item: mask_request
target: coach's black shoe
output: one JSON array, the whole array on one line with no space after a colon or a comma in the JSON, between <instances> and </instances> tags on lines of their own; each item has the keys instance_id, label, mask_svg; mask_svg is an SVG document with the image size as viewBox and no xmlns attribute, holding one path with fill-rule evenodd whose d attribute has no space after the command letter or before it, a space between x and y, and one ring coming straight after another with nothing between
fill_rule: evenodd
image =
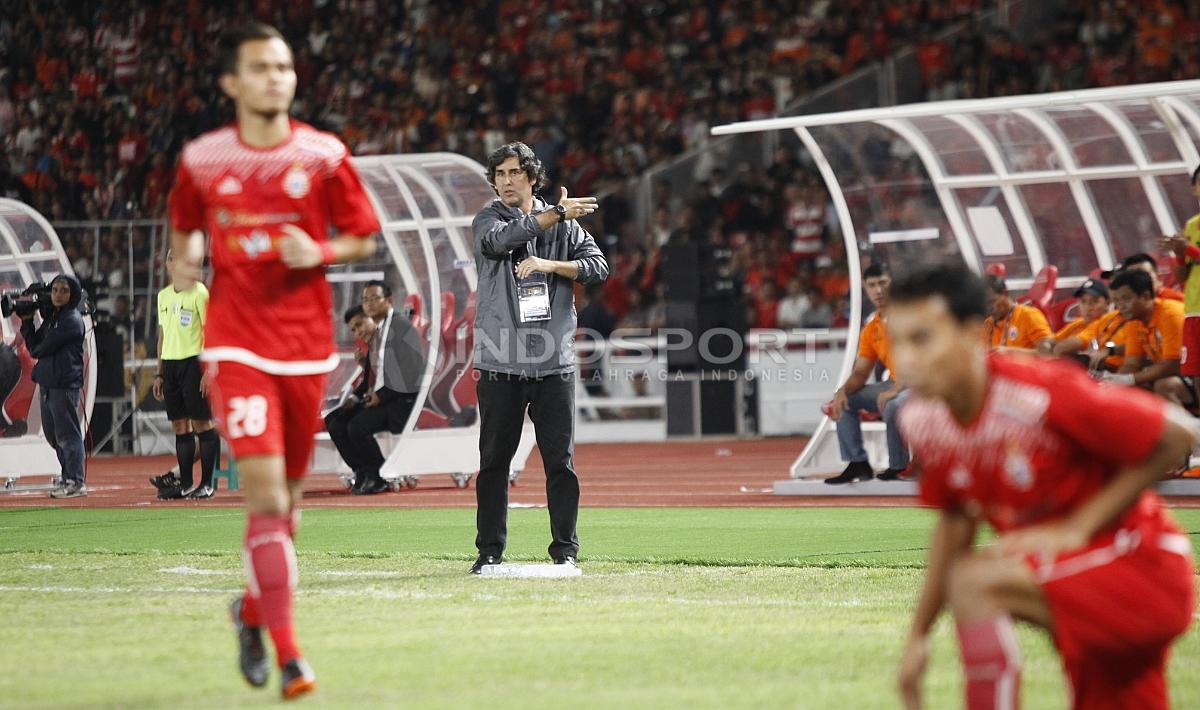
<instances>
[{"instance_id":1,"label":"coach's black shoe","mask_svg":"<svg viewBox=\"0 0 1200 710\"><path fill-rule=\"evenodd\" d=\"M499 557L491 555L480 555L470 569L469 574L478 575L482 573L482 567L490 565L498 565L502 563L502 557Z\"/></svg>"},{"instance_id":2,"label":"coach's black shoe","mask_svg":"<svg viewBox=\"0 0 1200 710\"><path fill-rule=\"evenodd\" d=\"M365 480L363 484L358 491L352 492L357 495L372 495L386 492L390 490L389 484L380 477L372 477Z\"/></svg>"},{"instance_id":3,"label":"coach's black shoe","mask_svg":"<svg viewBox=\"0 0 1200 710\"><path fill-rule=\"evenodd\" d=\"M190 499L206 499L214 497L214 490L212 486L199 485L185 493L183 497Z\"/></svg>"},{"instance_id":4,"label":"coach's black shoe","mask_svg":"<svg viewBox=\"0 0 1200 710\"><path fill-rule=\"evenodd\" d=\"M287 662L281 670L281 695L284 700L292 700L313 692L316 688L316 678L314 672L304 659L296 658Z\"/></svg>"},{"instance_id":5,"label":"coach's black shoe","mask_svg":"<svg viewBox=\"0 0 1200 710\"><path fill-rule=\"evenodd\" d=\"M555 565L566 565L572 567L577 567L576 557L572 555L564 555L555 557L553 561Z\"/></svg>"},{"instance_id":6,"label":"coach's black shoe","mask_svg":"<svg viewBox=\"0 0 1200 710\"><path fill-rule=\"evenodd\" d=\"M163 474L149 478L149 482L158 490L162 490L180 485L178 472L171 470Z\"/></svg>"},{"instance_id":7,"label":"coach's black shoe","mask_svg":"<svg viewBox=\"0 0 1200 710\"><path fill-rule=\"evenodd\" d=\"M262 687L266 684L269 671L269 665L265 647L263 641L261 628L247 625L241 618L243 599L239 597L230 604L229 613L237 634L239 649L239 666L242 674L247 683L256 688Z\"/></svg>"},{"instance_id":8,"label":"coach's black shoe","mask_svg":"<svg viewBox=\"0 0 1200 710\"><path fill-rule=\"evenodd\" d=\"M874 478L874 474L868 462L851 462L841 474L832 478L825 479L824 483L832 485L838 485L851 483L857 480L868 481Z\"/></svg>"}]
</instances>

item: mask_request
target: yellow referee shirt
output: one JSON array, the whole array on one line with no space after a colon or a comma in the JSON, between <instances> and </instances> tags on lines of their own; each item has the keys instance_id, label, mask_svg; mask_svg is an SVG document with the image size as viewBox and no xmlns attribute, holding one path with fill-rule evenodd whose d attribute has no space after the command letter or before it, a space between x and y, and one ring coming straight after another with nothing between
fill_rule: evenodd
<instances>
[{"instance_id":1,"label":"yellow referee shirt","mask_svg":"<svg viewBox=\"0 0 1200 710\"><path fill-rule=\"evenodd\" d=\"M1186 315L1200 315L1200 264L1192 262L1189 267L1186 278L1184 303ZM1200 214L1189 219L1185 225L1183 233L1191 245L1200 247Z\"/></svg>"},{"instance_id":2,"label":"yellow referee shirt","mask_svg":"<svg viewBox=\"0 0 1200 710\"><path fill-rule=\"evenodd\" d=\"M162 350L159 357L163 360L182 360L199 355L203 347L203 329L209 297L208 291L202 283L197 282L189 290L178 292L170 285L161 290L157 296L158 321L163 335Z\"/></svg>"}]
</instances>

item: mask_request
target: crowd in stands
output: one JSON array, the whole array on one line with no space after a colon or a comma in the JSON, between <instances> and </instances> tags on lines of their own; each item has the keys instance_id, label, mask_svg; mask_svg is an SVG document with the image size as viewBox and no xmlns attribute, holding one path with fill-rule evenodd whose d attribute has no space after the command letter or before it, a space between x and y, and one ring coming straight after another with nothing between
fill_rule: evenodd
<instances>
[{"instance_id":1,"label":"crowd in stands","mask_svg":"<svg viewBox=\"0 0 1200 710\"><path fill-rule=\"evenodd\" d=\"M927 33L918 43L917 54L928 101L1026 94L1196 78L1200 73L1200 4L1186 0L1146 0L1138 3L1121 0L1065 0L1053 25L1037 40L1024 45L1004 31L975 28L947 41Z\"/></svg>"},{"instance_id":2,"label":"crowd in stands","mask_svg":"<svg viewBox=\"0 0 1200 710\"><path fill-rule=\"evenodd\" d=\"M580 194L604 192L656 162L706 142L711 123L766 117L797 96L885 55L922 31L936 31L984 6L983 0L951 0L917 3L903 9L877 1L846 4L806 0L777 3L604 2L573 9L561 3L304 2L190 3L176 9L137 0L88 4L83 13L75 3L0 1L0 144L0 193L29 202L53 221L160 217L172 177L173 157L186 139L228 120L229 104L214 87L213 41L223 29L249 15L279 25L294 47L300 86L296 117L340 134L356 154L449 150L475 156L518 134L543 156L551 174ZM767 230L751 232L730 219L728 235L754 300L791 297L785 320L799 320L798 304L817 301L805 276L792 267L764 279L759 263L772 240ZM117 289L128 279L127 234L104 235L98 251L90 237L63 234L82 276ZM635 296L616 288L610 303L619 319L628 316L627 302L654 302L655 286L646 282ZM805 178L786 201L825 214L813 180ZM623 275L643 274L655 253L628 244ZM667 232L691 232L702 215L666 214L660 227ZM135 229L135 271L147 268L146 235ZM836 303L813 308L813 322L832 321ZM734 212L748 193L740 175L733 189ZM711 176L712 195L726 188L723 175ZM769 214L773 229L797 217ZM769 308L759 305L754 321L770 322ZM367 42L358 30L366 21L373 29ZM753 197L769 186L756 183Z\"/></svg>"},{"instance_id":3,"label":"crowd in stands","mask_svg":"<svg viewBox=\"0 0 1200 710\"><path fill-rule=\"evenodd\" d=\"M0 136L8 158L0 185L17 192L53 219L158 216L171 179L171 160L185 140L228 119L229 105L214 87L214 40L222 30L250 15L279 27L294 47L299 86L296 116L340 135L356 154L452 151L479 157L511 137L521 136L544 158L549 172L584 194L602 191L606 183L634 176L651 164L706 141L711 123L767 117L793 98L890 52L921 31L936 31L984 6L983 0L929 0L900 6L875 0L841 3L818 0L689 3L680 1L567 3L544 0L532 2L384 3L373 0L327 0L165 4L136 0L87 3L5 0L0 5Z\"/></svg>"},{"instance_id":4,"label":"crowd in stands","mask_svg":"<svg viewBox=\"0 0 1200 710\"><path fill-rule=\"evenodd\" d=\"M815 88L914 43L929 98L999 95L1196 76L1197 4L1174 0L1141 3L1066 1L1058 21L1029 46L975 20L990 0L710 2L604 0L580 5L553 0L380 3L376 0L260 0L213 4L195 1L170 6L143 0L107 0L80 5L66 0L0 0L0 193L32 204L53 221L161 217L177 152L184 141L229 119L230 108L214 84L213 42L223 29L250 15L279 26L294 47L299 86L296 117L339 134L357 155L449 150L480 158L503 141L520 136L544 159L552 178L579 194L604 194L659 161L704 144L713 124L766 117ZM842 244L824 188L796 151L784 150L765 172L736 165L720 166L685 196L662 184L650 234L627 235L606 220L601 241L614 265L613 279L594 297L615 324L652 327L662 322L661 247L674 239L732 253L728 273L744 294L750 327L838 326L848 321L847 277ZM83 278L117 289L128 282L130 230L103 234L98 251L90 233L63 230L70 257ZM132 228L134 279L152 268L148 229ZM937 40L940 31L962 21L969 27L949 40ZM145 302L126 304L135 320L145 313Z\"/></svg>"}]
</instances>

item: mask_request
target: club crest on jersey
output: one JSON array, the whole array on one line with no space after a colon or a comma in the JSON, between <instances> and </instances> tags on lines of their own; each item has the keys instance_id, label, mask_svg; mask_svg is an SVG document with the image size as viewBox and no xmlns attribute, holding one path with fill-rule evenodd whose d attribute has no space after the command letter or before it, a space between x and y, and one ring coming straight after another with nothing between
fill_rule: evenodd
<instances>
[{"instance_id":1,"label":"club crest on jersey","mask_svg":"<svg viewBox=\"0 0 1200 710\"><path fill-rule=\"evenodd\" d=\"M238 237L238 242L246 254L252 259L256 259L258 256L271 250L272 246L272 242L270 237L266 231L259 229L255 229L247 236Z\"/></svg>"},{"instance_id":2,"label":"club crest on jersey","mask_svg":"<svg viewBox=\"0 0 1200 710\"><path fill-rule=\"evenodd\" d=\"M1017 327L1013 326L1009 330L1007 339L1010 341L1014 341L1018 338L1019 332Z\"/></svg>"},{"instance_id":3,"label":"club crest on jersey","mask_svg":"<svg viewBox=\"0 0 1200 710\"><path fill-rule=\"evenodd\" d=\"M1015 443L1010 445L1005 461L1005 476L1007 481L1018 490L1027 491L1033 487L1034 477L1031 463Z\"/></svg>"},{"instance_id":4,"label":"club crest on jersey","mask_svg":"<svg viewBox=\"0 0 1200 710\"><path fill-rule=\"evenodd\" d=\"M240 181L235 177L231 175L221 180L218 184L216 189L217 195L235 195L242 193L242 186Z\"/></svg>"},{"instance_id":5,"label":"club crest on jersey","mask_svg":"<svg viewBox=\"0 0 1200 710\"><path fill-rule=\"evenodd\" d=\"M948 479L949 486L955 489L962 490L968 488L971 484L971 477L970 472L965 468L960 466L953 469Z\"/></svg>"},{"instance_id":6,"label":"club crest on jersey","mask_svg":"<svg viewBox=\"0 0 1200 710\"><path fill-rule=\"evenodd\" d=\"M311 187L309 175L300 164L297 164L286 172L283 179L283 191L290 197L294 199L299 199L307 195Z\"/></svg>"}]
</instances>

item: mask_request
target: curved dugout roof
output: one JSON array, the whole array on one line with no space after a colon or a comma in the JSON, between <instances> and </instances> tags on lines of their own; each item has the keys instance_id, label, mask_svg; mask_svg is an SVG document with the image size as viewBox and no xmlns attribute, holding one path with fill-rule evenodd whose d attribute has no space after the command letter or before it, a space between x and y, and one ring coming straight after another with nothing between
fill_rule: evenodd
<instances>
[{"instance_id":1,"label":"curved dugout roof","mask_svg":"<svg viewBox=\"0 0 1200 710\"><path fill-rule=\"evenodd\" d=\"M843 228L852 280L852 312L861 312L859 253L865 247L893 264L933 252L959 256L977 270L1003 263L1011 287L1024 290L1044 264L1059 268L1059 288L1075 287L1097 269L1107 269L1129 253L1155 251L1154 239L1177 231L1199 209L1188 178L1200 161L1200 81L1183 81L1026 96L927 103L740 123L713 128L714 135L782 130L793 130L812 155L828 187ZM857 341L858 322L851 325L850 342Z\"/></svg>"},{"instance_id":2,"label":"curved dugout roof","mask_svg":"<svg viewBox=\"0 0 1200 710\"><path fill-rule=\"evenodd\" d=\"M378 277L392 286L396 311L408 308L426 349L426 363L420 393L405 431L473 426L475 422L474 386L455 386L472 372L472 336L477 276L473 252L472 218L496 196L485 178L485 167L464 156L447 153L424 154L353 157L353 161L374 205L382 227L382 246L371 259L329 269L328 276L333 288L339 350L344 354L342 364L330 379L330 394L338 392L356 373L353 336L341 324L340 314L359 301L364 282Z\"/></svg>"}]
</instances>

